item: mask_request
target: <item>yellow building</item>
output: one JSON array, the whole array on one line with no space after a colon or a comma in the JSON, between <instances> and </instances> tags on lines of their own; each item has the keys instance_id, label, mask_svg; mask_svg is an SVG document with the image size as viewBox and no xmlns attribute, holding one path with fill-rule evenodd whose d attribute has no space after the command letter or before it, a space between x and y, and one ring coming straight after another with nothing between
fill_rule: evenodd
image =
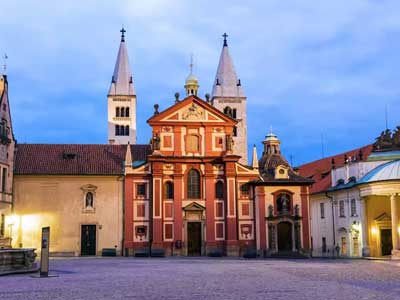
<instances>
[{"instance_id":1,"label":"yellow building","mask_svg":"<svg viewBox=\"0 0 400 300\"><path fill-rule=\"evenodd\" d=\"M124 179L123 174L126 145L70 145L40 144L22 144L17 147L14 178L14 213L11 219L12 225L12 247L36 248L40 251L41 228L50 225L51 236L50 249L51 255L100 255L103 249L115 249L117 254L121 254L123 234L123 209ZM147 146L134 145L131 152L135 159L145 157Z\"/></svg>"}]
</instances>

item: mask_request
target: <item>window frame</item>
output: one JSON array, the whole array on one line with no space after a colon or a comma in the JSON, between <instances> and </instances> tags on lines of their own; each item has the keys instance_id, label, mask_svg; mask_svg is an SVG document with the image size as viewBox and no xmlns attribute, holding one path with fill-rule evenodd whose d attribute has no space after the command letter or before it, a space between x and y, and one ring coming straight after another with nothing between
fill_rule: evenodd
<instances>
[{"instance_id":1,"label":"window frame","mask_svg":"<svg viewBox=\"0 0 400 300\"><path fill-rule=\"evenodd\" d=\"M224 199L224 184L222 180L218 180L215 184L215 198L218 199Z\"/></svg>"},{"instance_id":2,"label":"window frame","mask_svg":"<svg viewBox=\"0 0 400 300\"><path fill-rule=\"evenodd\" d=\"M164 184L164 198L168 200L173 200L174 198L174 185L172 181L166 181Z\"/></svg>"},{"instance_id":3,"label":"window frame","mask_svg":"<svg viewBox=\"0 0 400 300\"><path fill-rule=\"evenodd\" d=\"M187 175L186 184L186 195L188 199L201 199L201 174L197 169L193 168L192 168L188 171ZM195 177L192 175L196 174L196 176Z\"/></svg>"},{"instance_id":4,"label":"window frame","mask_svg":"<svg viewBox=\"0 0 400 300\"><path fill-rule=\"evenodd\" d=\"M136 198L147 198L147 183L143 182L139 182L141 183L136 183L135 190L136 188Z\"/></svg>"}]
</instances>

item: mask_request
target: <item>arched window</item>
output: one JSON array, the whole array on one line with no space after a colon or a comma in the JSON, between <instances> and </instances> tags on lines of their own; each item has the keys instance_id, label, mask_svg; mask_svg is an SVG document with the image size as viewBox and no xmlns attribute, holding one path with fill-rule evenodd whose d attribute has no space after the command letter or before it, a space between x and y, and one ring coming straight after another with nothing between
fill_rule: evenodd
<instances>
[{"instance_id":1,"label":"arched window","mask_svg":"<svg viewBox=\"0 0 400 300\"><path fill-rule=\"evenodd\" d=\"M128 136L129 136L129 125L126 125L125 128L125 134L123 135Z\"/></svg>"},{"instance_id":2,"label":"arched window","mask_svg":"<svg viewBox=\"0 0 400 300\"><path fill-rule=\"evenodd\" d=\"M218 199L223 199L224 193L224 186L222 181L218 181L215 185L215 197Z\"/></svg>"},{"instance_id":3,"label":"arched window","mask_svg":"<svg viewBox=\"0 0 400 300\"><path fill-rule=\"evenodd\" d=\"M232 117L232 109L228 106L224 108L224 114L228 115L228 116Z\"/></svg>"},{"instance_id":4,"label":"arched window","mask_svg":"<svg viewBox=\"0 0 400 300\"><path fill-rule=\"evenodd\" d=\"M164 195L166 199L172 199L174 198L173 183L170 181L169 181L164 184Z\"/></svg>"},{"instance_id":5,"label":"arched window","mask_svg":"<svg viewBox=\"0 0 400 300\"><path fill-rule=\"evenodd\" d=\"M120 108L118 107L116 107L116 117L120 117Z\"/></svg>"},{"instance_id":6,"label":"arched window","mask_svg":"<svg viewBox=\"0 0 400 300\"><path fill-rule=\"evenodd\" d=\"M187 198L192 199L199 199L200 197L200 175L198 171L194 169L192 169L188 172L187 183Z\"/></svg>"},{"instance_id":7,"label":"arched window","mask_svg":"<svg viewBox=\"0 0 400 300\"><path fill-rule=\"evenodd\" d=\"M120 115L121 117L125 117L125 109L126 108L122 107L120 109Z\"/></svg>"},{"instance_id":8,"label":"arched window","mask_svg":"<svg viewBox=\"0 0 400 300\"><path fill-rule=\"evenodd\" d=\"M85 208L94 208L94 197L92 192L88 192L86 193L85 202Z\"/></svg>"},{"instance_id":9,"label":"arched window","mask_svg":"<svg viewBox=\"0 0 400 300\"><path fill-rule=\"evenodd\" d=\"M129 117L129 107L126 107L125 110L125 117Z\"/></svg>"},{"instance_id":10,"label":"arched window","mask_svg":"<svg viewBox=\"0 0 400 300\"><path fill-rule=\"evenodd\" d=\"M115 135L117 136L121 135L119 134L120 132L120 126L119 125L115 125Z\"/></svg>"}]
</instances>

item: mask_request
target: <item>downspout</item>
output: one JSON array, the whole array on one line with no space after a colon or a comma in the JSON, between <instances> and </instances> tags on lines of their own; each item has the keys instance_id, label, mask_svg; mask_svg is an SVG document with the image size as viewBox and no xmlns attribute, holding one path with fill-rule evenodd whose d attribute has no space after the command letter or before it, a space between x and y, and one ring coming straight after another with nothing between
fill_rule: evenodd
<instances>
[{"instance_id":1,"label":"downspout","mask_svg":"<svg viewBox=\"0 0 400 300\"><path fill-rule=\"evenodd\" d=\"M333 238L333 242L334 250L335 252L336 243L336 239L335 226L334 209L334 202L333 197L328 194L328 192L325 192L325 196L331 200L332 219Z\"/></svg>"},{"instance_id":2,"label":"downspout","mask_svg":"<svg viewBox=\"0 0 400 300\"><path fill-rule=\"evenodd\" d=\"M122 242L121 249L121 256L128 256L128 254L124 247L125 243L125 171L124 169L124 174L122 182L122 237L121 244Z\"/></svg>"}]
</instances>

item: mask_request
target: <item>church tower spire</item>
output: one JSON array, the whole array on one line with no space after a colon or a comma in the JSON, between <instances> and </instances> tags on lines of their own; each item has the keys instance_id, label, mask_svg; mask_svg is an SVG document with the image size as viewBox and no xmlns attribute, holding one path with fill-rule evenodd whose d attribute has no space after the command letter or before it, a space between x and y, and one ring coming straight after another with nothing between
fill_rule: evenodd
<instances>
[{"instance_id":1,"label":"church tower spire","mask_svg":"<svg viewBox=\"0 0 400 300\"><path fill-rule=\"evenodd\" d=\"M129 143L134 144L136 143L136 106L137 102L136 98L136 94L129 62L125 38L126 31L123 27L120 31L121 33L121 40L112 78L108 94L108 140L110 144L125 144Z\"/></svg>"},{"instance_id":2,"label":"church tower spire","mask_svg":"<svg viewBox=\"0 0 400 300\"><path fill-rule=\"evenodd\" d=\"M241 156L240 162L247 165L248 163L247 136L247 120L246 97L240 80L237 75L232 59L229 52L228 43L227 39L228 35L224 32L223 37L223 45L212 91L212 102L215 107L238 121L238 123L233 134L234 144L234 153Z\"/></svg>"}]
</instances>

